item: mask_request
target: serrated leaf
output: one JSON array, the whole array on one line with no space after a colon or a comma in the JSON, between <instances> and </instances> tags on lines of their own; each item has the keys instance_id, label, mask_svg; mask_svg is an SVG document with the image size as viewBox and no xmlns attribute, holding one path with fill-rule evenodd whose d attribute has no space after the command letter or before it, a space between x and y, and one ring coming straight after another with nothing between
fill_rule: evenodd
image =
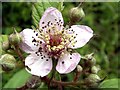
<instances>
[{"instance_id":1,"label":"serrated leaf","mask_svg":"<svg viewBox=\"0 0 120 90\"><path fill-rule=\"evenodd\" d=\"M118 88L119 84L118 86L118 83L120 79L114 78L116 79L110 79L106 80L101 83L100 82L99 88Z\"/></svg>"},{"instance_id":2,"label":"serrated leaf","mask_svg":"<svg viewBox=\"0 0 120 90\"><path fill-rule=\"evenodd\" d=\"M52 2L52 0L48 0L45 2L42 0L41 2L33 3L32 9L32 13L33 23L37 29L39 26L39 22L45 10L50 7L54 7L61 11L63 10L63 2Z\"/></svg>"},{"instance_id":3,"label":"serrated leaf","mask_svg":"<svg viewBox=\"0 0 120 90\"><path fill-rule=\"evenodd\" d=\"M3 88L17 88L22 86L27 82L31 75L32 74L30 74L24 69L21 70L14 75L5 85Z\"/></svg>"}]
</instances>

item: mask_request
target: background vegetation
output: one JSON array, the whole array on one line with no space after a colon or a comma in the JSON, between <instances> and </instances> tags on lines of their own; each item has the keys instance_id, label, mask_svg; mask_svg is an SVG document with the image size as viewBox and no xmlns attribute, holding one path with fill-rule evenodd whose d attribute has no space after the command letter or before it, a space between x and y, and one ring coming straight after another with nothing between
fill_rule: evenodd
<instances>
[{"instance_id":1,"label":"background vegetation","mask_svg":"<svg viewBox=\"0 0 120 90\"><path fill-rule=\"evenodd\" d=\"M120 47L118 39L118 27L120 22L120 18L118 14L118 11L120 8L118 7L118 3L113 2L113 3L106 2L102 3L97 2L91 3L93 2L86 2L82 4L82 6L86 15L85 18L84 18L79 22L76 24L81 24L90 26L94 31L95 35L96 34L90 41L87 45L82 48L78 49L78 51L81 55L85 55L93 52L95 53L95 57L97 61L97 64L99 64L102 70L98 73L100 77L108 76L107 77L108 79L115 78L117 78L119 73L118 69L120 65L118 62L118 58L120 58ZM25 28L31 28L31 25L33 25L33 22L31 14L32 14L32 3L22 3L18 2L14 3L10 2L8 3L2 3L2 34L7 35L11 34L13 31L12 27L15 27L17 30L19 32ZM65 6L63 11L62 12L65 23L66 24L68 24L69 20L69 10L73 7L77 6L80 3L76 2L65 2L64 5ZM11 71L13 72L8 72L1 74L3 75L2 80L3 81L2 86L6 86L4 85L12 79L10 78L14 78L14 75L22 69L20 68L16 70ZM20 79L18 80L22 80L21 77L25 77L24 75L30 76L27 74L22 74L22 72L19 76ZM72 76L71 74L68 74L68 80L71 80ZM15 83L14 79L13 82L14 83Z\"/></svg>"}]
</instances>

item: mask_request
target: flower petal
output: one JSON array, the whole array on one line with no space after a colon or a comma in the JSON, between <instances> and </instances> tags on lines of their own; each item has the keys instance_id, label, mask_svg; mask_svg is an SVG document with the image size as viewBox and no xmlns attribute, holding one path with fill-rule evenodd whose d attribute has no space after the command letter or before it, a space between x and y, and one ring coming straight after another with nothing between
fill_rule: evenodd
<instances>
[{"instance_id":1,"label":"flower petal","mask_svg":"<svg viewBox=\"0 0 120 90\"><path fill-rule=\"evenodd\" d=\"M81 25L75 25L71 26L70 30L72 31L69 31L69 33L74 35L74 40L70 43L68 47L71 48L76 49L74 48L79 48L85 45L90 39L93 35L93 32L91 28L87 26ZM71 43L75 42L74 43L74 44Z\"/></svg>"},{"instance_id":2,"label":"flower petal","mask_svg":"<svg viewBox=\"0 0 120 90\"><path fill-rule=\"evenodd\" d=\"M47 9L44 13L40 21L39 26L44 30L46 30L46 28L54 24L56 24L56 27L59 29L61 29L64 22L63 23L63 18L61 12L56 9L57 8L51 7Z\"/></svg>"},{"instance_id":3,"label":"flower petal","mask_svg":"<svg viewBox=\"0 0 120 90\"><path fill-rule=\"evenodd\" d=\"M79 62L81 57L79 53L73 53L71 54L67 52L67 53L64 54L59 60L57 64L56 69L59 73L63 74L68 73L74 70Z\"/></svg>"},{"instance_id":4,"label":"flower petal","mask_svg":"<svg viewBox=\"0 0 120 90\"><path fill-rule=\"evenodd\" d=\"M40 45L39 45L40 43L36 42L36 40L39 40L43 42L43 41L39 39L39 38L35 35L38 34L38 33L31 29L25 29L22 32L20 32L21 35L22 36L22 42L20 43L20 45L19 45L22 50L28 53L31 53L37 51L39 49ZM38 44L38 45L37 45Z\"/></svg>"},{"instance_id":5,"label":"flower petal","mask_svg":"<svg viewBox=\"0 0 120 90\"><path fill-rule=\"evenodd\" d=\"M40 76L43 77L47 75L47 73L48 75L51 70L52 68L52 62L51 58L49 58L47 54L43 53L42 52L41 57L36 55L37 54L33 54L33 53L27 57L26 58L25 60L26 70L30 73L34 75Z\"/></svg>"}]
</instances>

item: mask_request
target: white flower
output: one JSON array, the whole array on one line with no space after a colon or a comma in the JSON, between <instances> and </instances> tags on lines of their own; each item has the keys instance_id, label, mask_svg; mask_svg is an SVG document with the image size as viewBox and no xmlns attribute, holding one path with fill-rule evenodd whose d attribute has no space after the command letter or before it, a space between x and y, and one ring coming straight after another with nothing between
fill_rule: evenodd
<instances>
[{"instance_id":1,"label":"white flower","mask_svg":"<svg viewBox=\"0 0 120 90\"><path fill-rule=\"evenodd\" d=\"M30 53L30 55L26 57L25 62L25 64L28 68L25 69L31 74L43 77L47 75L48 75L52 68L52 59L53 58L58 61L57 62L56 69L59 73L64 74L68 73L74 70L79 62L81 57L79 53L73 52L70 51L69 48L73 49L82 47L83 46L88 42L93 35L93 31L88 26L80 25L76 25L70 26L72 27L68 29L64 28L63 23L64 25L63 19L61 14L56 8L50 7L44 13L40 21L39 26L39 30L25 29L20 33L22 36L22 42L20 45L21 49L28 53Z\"/></svg>"}]
</instances>

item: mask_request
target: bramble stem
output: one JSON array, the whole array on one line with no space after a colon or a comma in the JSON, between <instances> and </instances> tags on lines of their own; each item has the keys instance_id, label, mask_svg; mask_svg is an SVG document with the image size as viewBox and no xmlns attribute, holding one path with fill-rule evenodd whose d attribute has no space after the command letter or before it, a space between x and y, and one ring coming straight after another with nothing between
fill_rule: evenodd
<instances>
[{"instance_id":1,"label":"bramble stem","mask_svg":"<svg viewBox=\"0 0 120 90\"><path fill-rule=\"evenodd\" d=\"M63 82L61 81L51 80L51 83L57 86L59 85L64 86L68 86L72 85L73 86L77 86L84 83L79 82L72 82L74 81L70 82ZM49 78L45 76L46 77L41 77L41 80L46 83L48 83L48 82L50 79Z\"/></svg>"},{"instance_id":2,"label":"bramble stem","mask_svg":"<svg viewBox=\"0 0 120 90\"><path fill-rule=\"evenodd\" d=\"M77 82L80 76L81 72L79 72L77 71L73 81L76 82Z\"/></svg>"},{"instance_id":3,"label":"bramble stem","mask_svg":"<svg viewBox=\"0 0 120 90\"><path fill-rule=\"evenodd\" d=\"M24 58L19 49L19 46L15 46L15 51L18 55L20 57L21 61L24 61Z\"/></svg>"},{"instance_id":4,"label":"bramble stem","mask_svg":"<svg viewBox=\"0 0 120 90\"><path fill-rule=\"evenodd\" d=\"M50 85L51 81L53 78L55 74L56 70L55 68L57 64L57 60L53 58L52 59L53 63L52 74L52 75L49 81L48 82L48 89L50 89Z\"/></svg>"}]
</instances>

